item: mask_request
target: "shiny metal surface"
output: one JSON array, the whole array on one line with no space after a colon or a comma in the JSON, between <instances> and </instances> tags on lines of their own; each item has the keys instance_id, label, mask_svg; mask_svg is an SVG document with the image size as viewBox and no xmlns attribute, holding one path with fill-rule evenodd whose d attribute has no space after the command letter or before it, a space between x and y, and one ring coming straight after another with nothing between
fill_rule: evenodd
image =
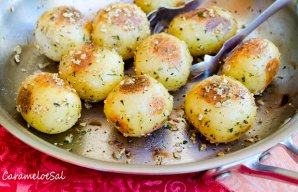
<instances>
[{"instance_id":1,"label":"shiny metal surface","mask_svg":"<svg viewBox=\"0 0 298 192\"><path fill-rule=\"evenodd\" d=\"M130 138L125 138L112 127L106 120L102 111L102 103L94 104L90 110L84 110L79 123L69 131L56 135L46 135L27 127L24 121L15 109L15 100L18 89L22 80L37 70L57 72L57 64L40 55L33 45L33 40L32 36L34 25L40 15L47 9L60 5L71 5L80 10L91 18L97 10L113 1L98 1L94 0L82 1L78 0L70 1L46 0L26 1L19 0L11 1L5 0L0 2L0 123L21 140L39 150L63 160L74 164L99 170L117 172L151 174L168 174L192 172L205 170L237 162L253 155L258 154L289 137L298 127L297 115L298 99L298 73L297 69L298 57L298 37L296 33L298 26L298 21L293 4L272 17L253 33L251 37L262 36L272 41L279 47L282 54L282 65L279 71L278 76L262 96L256 98L259 104L258 115L255 126L238 141L227 145L220 145L208 144L203 137L196 133L185 120L182 107L185 93L192 87L195 82L190 82L178 92L172 93L175 97L175 110L172 115L171 124L176 124L155 132L149 137L136 139ZM226 0L224 1L210 1L209 4L215 4L231 10L237 18L239 23L239 28L253 20L263 10L271 4L270 0L259 1L255 0L248 0L240 3L236 0ZM21 61L18 65L14 60L14 48L18 45L22 46ZM120 159L112 157L118 156L125 147L126 153ZM217 152L230 152L223 157L216 157ZM39 69L38 64L51 63L45 68ZM179 151L180 159L174 157L173 153ZM199 150L203 144L207 145L206 150ZM86 126L81 126L80 123L86 123ZM259 141L255 143L250 141Z\"/></svg>"}]
</instances>

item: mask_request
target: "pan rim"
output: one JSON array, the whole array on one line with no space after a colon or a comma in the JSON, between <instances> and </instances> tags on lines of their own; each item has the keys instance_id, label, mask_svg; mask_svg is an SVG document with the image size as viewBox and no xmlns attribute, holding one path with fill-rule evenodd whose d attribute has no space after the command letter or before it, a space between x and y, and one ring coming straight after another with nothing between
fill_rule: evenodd
<instances>
[{"instance_id":1,"label":"pan rim","mask_svg":"<svg viewBox=\"0 0 298 192\"><path fill-rule=\"evenodd\" d=\"M100 171L128 174L155 175L164 175L181 174L198 172L220 167L224 165L235 164L267 150L295 133L298 126L298 114L294 115L291 120L275 132L257 143L238 151L228 154L223 157L217 157L196 162L182 163L181 164L165 165L158 166L154 165L127 164L103 161L82 156L81 155L68 152L53 145L33 134L27 131L24 127L13 121L13 120L4 109L0 105L0 123L7 131L28 145L37 150L50 156L58 159L78 166Z\"/></svg>"},{"instance_id":2,"label":"pan rim","mask_svg":"<svg viewBox=\"0 0 298 192\"><path fill-rule=\"evenodd\" d=\"M223 157L214 158L200 161L170 165L163 165L159 166L153 165L125 164L121 163L109 162L101 160L93 159L69 152L55 146L28 131L22 126L13 120L13 119L4 108L0 105L0 123L7 131L28 145L41 152L50 156L78 166L105 172L109 172L129 174L152 175L161 175L182 174L203 171L223 166L223 165L236 164L262 152L265 151L273 146L286 139L298 131L298 114L296 113L288 123L282 126L276 131L259 142L241 150L228 154ZM289 7L294 11L295 7L295 0Z\"/></svg>"}]
</instances>

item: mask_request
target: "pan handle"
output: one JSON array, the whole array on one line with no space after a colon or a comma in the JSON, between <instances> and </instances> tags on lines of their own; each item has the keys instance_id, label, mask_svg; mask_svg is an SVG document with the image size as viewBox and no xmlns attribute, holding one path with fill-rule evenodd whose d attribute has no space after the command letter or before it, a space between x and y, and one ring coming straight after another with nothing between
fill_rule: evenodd
<instances>
[{"instance_id":1,"label":"pan handle","mask_svg":"<svg viewBox=\"0 0 298 192\"><path fill-rule=\"evenodd\" d=\"M230 165L211 170L210 170L205 173L204 177L217 179L225 177L230 175L234 171L244 174L257 177L279 181L291 184L298 185L298 172L296 172L289 170L272 166L266 165L259 163L266 158L270 156L269 150L252 158L237 165ZM298 147L294 146L292 138L278 144L284 148L292 159L298 164Z\"/></svg>"}]
</instances>

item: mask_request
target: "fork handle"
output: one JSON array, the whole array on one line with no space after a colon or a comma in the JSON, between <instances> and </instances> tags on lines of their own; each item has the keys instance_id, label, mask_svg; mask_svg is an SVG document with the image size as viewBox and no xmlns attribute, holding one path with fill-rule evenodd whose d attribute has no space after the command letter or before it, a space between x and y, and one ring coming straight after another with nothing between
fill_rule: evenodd
<instances>
[{"instance_id":1,"label":"fork handle","mask_svg":"<svg viewBox=\"0 0 298 192\"><path fill-rule=\"evenodd\" d=\"M224 55L223 54L230 51L243 41L245 37L246 37L258 27L265 21L281 9L292 1L293 0L277 0L273 3L264 11L251 23L248 26L248 27L243 30L226 42L224 43L223 47L219 52L218 54L220 58Z\"/></svg>"},{"instance_id":2,"label":"fork handle","mask_svg":"<svg viewBox=\"0 0 298 192\"><path fill-rule=\"evenodd\" d=\"M224 43L223 47L222 48L215 57L219 61L225 53L232 51L237 45L243 41L245 37L246 37L269 18L270 17L276 13L278 11L288 4L291 3L292 0L277 0L273 3L264 11L252 22L246 28L230 39Z\"/></svg>"},{"instance_id":3,"label":"fork handle","mask_svg":"<svg viewBox=\"0 0 298 192\"><path fill-rule=\"evenodd\" d=\"M214 65L210 66L205 63L206 66L202 66L201 67L202 63L199 63L192 66L192 73L197 73L197 71L202 71L209 70L213 75L219 68L219 62L225 54L231 51L239 44L243 41L245 37L246 37L259 26L270 17L285 6L291 2L293 1L291 0L277 0L273 3L264 11L251 23L249 24L247 28L246 28L230 39L224 43L222 48L221 49L216 55L212 57L213 62L214 60Z\"/></svg>"}]
</instances>

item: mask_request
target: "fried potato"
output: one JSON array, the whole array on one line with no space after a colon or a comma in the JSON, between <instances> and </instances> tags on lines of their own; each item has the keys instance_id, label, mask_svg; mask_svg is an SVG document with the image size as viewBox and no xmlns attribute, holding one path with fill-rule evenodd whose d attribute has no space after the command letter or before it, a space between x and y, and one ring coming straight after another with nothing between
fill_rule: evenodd
<instances>
[{"instance_id":1,"label":"fried potato","mask_svg":"<svg viewBox=\"0 0 298 192\"><path fill-rule=\"evenodd\" d=\"M167 120L173 108L173 97L171 96L163 85L148 75L136 75L138 76L127 77L110 93L105 101L104 108L104 112L109 122L111 122L124 136L139 137L145 136L162 127Z\"/></svg>"},{"instance_id":2,"label":"fried potato","mask_svg":"<svg viewBox=\"0 0 298 192\"><path fill-rule=\"evenodd\" d=\"M256 107L253 95L249 91L246 87L239 82L229 77L215 75L196 84L188 94L187 94L185 102L185 110L187 118L201 134L205 136L211 143L225 143L233 141L239 138L240 136L251 128L254 122L256 115Z\"/></svg>"},{"instance_id":3,"label":"fried potato","mask_svg":"<svg viewBox=\"0 0 298 192\"><path fill-rule=\"evenodd\" d=\"M78 95L75 90L58 77L58 74L46 73L38 73L30 76L22 83L18 93L17 100L17 109L30 126L42 132L49 134L55 134L63 132L71 128L77 121L81 114L81 101Z\"/></svg>"}]
</instances>

